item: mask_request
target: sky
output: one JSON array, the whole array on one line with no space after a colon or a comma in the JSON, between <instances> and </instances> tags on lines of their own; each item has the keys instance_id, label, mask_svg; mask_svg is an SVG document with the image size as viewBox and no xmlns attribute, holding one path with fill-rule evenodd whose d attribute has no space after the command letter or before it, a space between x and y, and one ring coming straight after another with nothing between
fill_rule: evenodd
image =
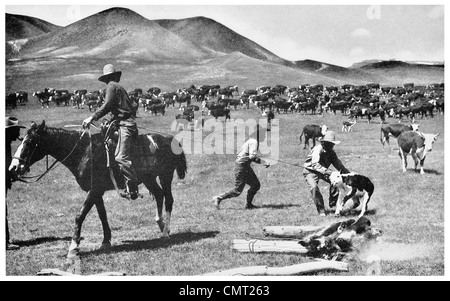
<instances>
[{"instance_id":1,"label":"sky","mask_svg":"<svg viewBox=\"0 0 450 301\"><path fill-rule=\"evenodd\" d=\"M88 5L80 1L81 5L22 5L22 1L6 1L5 12L36 17L60 26L64 26L114 6L129 8L148 19L179 19L200 16L211 18L258 44L277 55L288 60L298 60L311 59L347 67L357 62L370 59L395 59L409 61L444 61L444 5L422 5L418 4L408 5L411 1L401 5L381 5L392 1L374 5L310 5L292 4L292 1L238 1L239 5L226 1L232 5L203 5L199 2L180 2L190 4L181 6L174 0L144 2L159 5L141 5L142 2L126 1L134 5L122 5L113 1L104 1L105 5ZM64 4L64 0L55 3Z\"/></svg>"}]
</instances>

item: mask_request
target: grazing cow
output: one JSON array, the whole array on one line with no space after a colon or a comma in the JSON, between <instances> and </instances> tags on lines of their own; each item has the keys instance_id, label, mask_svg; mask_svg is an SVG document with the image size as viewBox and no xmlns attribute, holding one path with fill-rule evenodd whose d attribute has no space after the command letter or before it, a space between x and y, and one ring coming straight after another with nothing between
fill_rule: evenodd
<instances>
[{"instance_id":1,"label":"grazing cow","mask_svg":"<svg viewBox=\"0 0 450 301\"><path fill-rule=\"evenodd\" d=\"M230 119L230 109L226 108L222 109L218 108L215 108L211 110L211 114L217 121L218 117L225 117L225 123L227 119Z\"/></svg>"},{"instance_id":2,"label":"grazing cow","mask_svg":"<svg viewBox=\"0 0 450 301\"><path fill-rule=\"evenodd\" d=\"M312 139L313 144L313 148L315 145L316 139L319 138L323 137L328 128L327 127L326 125L321 126L315 125L305 125L299 139L301 144L302 140L302 136L304 135L305 137L305 141L304 148L302 149L306 149L308 144L308 148L309 146L309 139Z\"/></svg>"},{"instance_id":3,"label":"grazing cow","mask_svg":"<svg viewBox=\"0 0 450 301\"><path fill-rule=\"evenodd\" d=\"M240 100L241 104L244 108L249 109L249 105L250 101L249 99L249 95L243 94L240 98Z\"/></svg>"},{"instance_id":4,"label":"grazing cow","mask_svg":"<svg viewBox=\"0 0 450 301\"><path fill-rule=\"evenodd\" d=\"M53 102L59 107L63 102L64 106L68 106L70 103L70 99L71 101L72 94L66 93L59 95L54 95L50 96L49 101L49 102Z\"/></svg>"},{"instance_id":5,"label":"grazing cow","mask_svg":"<svg viewBox=\"0 0 450 301\"><path fill-rule=\"evenodd\" d=\"M374 191L374 185L370 179L365 176L357 174L352 173L348 174L342 174L338 171L336 171L331 173L330 177L330 181L331 185L337 187L339 191L339 195L336 206L335 216L340 216L342 211L345 204L349 199L353 199L353 209L356 209L361 203L361 209L359 217L363 216L367 209L367 205Z\"/></svg>"},{"instance_id":6,"label":"grazing cow","mask_svg":"<svg viewBox=\"0 0 450 301\"><path fill-rule=\"evenodd\" d=\"M424 174L423 166L426 155L428 152L432 151L432 147L437 138L440 134L425 134L417 132L409 131L408 132L404 132L399 136L397 140L399 147L399 155L402 160L402 166L403 172L406 172L407 162L407 155L410 154L413 158L415 165L415 171L420 161L420 174Z\"/></svg>"},{"instance_id":7,"label":"grazing cow","mask_svg":"<svg viewBox=\"0 0 450 301\"><path fill-rule=\"evenodd\" d=\"M357 123L356 120L352 122L350 121L343 121L342 132L348 132L352 131L352 127Z\"/></svg>"},{"instance_id":8,"label":"grazing cow","mask_svg":"<svg viewBox=\"0 0 450 301\"><path fill-rule=\"evenodd\" d=\"M153 115L153 113L156 117L159 112L163 117L165 115L165 111L166 105L163 103L159 103L161 104L152 104L148 106L148 111L150 111L150 114Z\"/></svg>"},{"instance_id":9,"label":"grazing cow","mask_svg":"<svg viewBox=\"0 0 450 301\"><path fill-rule=\"evenodd\" d=\"M204 101L202 104L202 108L207 108L208 110L208 116L211 115L211 111L214 109L225 109L225 104L218 103L214 101Z\"/></svg>"},{"instance_id":10,"label":"grazing cow","mask_svg":"<svg viewBox=\"0 0 450 301\"><path fill-rule=\"evenodd\" d=\"M44 108L44 106L49 107L49 99L52 94L49 90L49 88L45 88L44 91L37 91L32 94L34 95L32 96L37 97L41 104L42 108Z\"/></svg>"},{"instance_id":11,"label":"grazing cow","mask_svg":"<svg viewBox=\"0 0 450 301\"><path fill-rule=\"evenodd\" d=\"M10 93L6 95L6 107L8 107L12 109L15 109L17 106L17 97L16 93Z\"/></svg>"},{"instance_id":12,"label":"grazing cow","mask_svg":"<svg viewBox=\"0 0 450 301\"><path fill-rule=\"evenodd\" d=\"M81 96L77 94L73 94L70 99L72 102L74 107L77 107L75 108L79 109L81 108L82 100L82 96Z\"/></svg>"},{"instance_id":13,"label":"grazing cow","mask_svg":"<svg viewBox=\"0 0 450 301\"><path fill-rule=\"evenodd\" d=\"M200 109L200 107L196 105L187 105L189 106L185 106L181 107L182 111L199 111Z\"/></svg>"},{"instance_id":14,"label":"grazing cow","mask_svg":"<svg viewBox=\"0 0 450 301\"><path fill-rule=\"evenodd\" d=\"M220 102L218 103L222 103L227 107L234 107L234 110L237 110L237 106L241 104L241 101L238 99L232 99L226 98L218 101Z\"/></svg>"},{"instance_id":15,"label":"grazing cow","mask_svg":"<svg viewBox=\"0 0 450 301\"><path fill-rule=\"evenodd\" d=\"M20 103L28 102L28 93L24 91L18 91L17 93L16 91L17 101Z\"/></svg>"},{"instance_id":16,"label":"grazing cow","mask_svg":"<svg viewBox=\"0 0 450 301\"><path fill-rule=\"evenodd\" d=\"M395 138L399 137L400 134L406 131L418 131L420 124L412 124L408 125L400 124L384 124L381 126L380 139L380 140L384 148L385 143L389 145L389 139L390 135L394 137Z\"/></svg>"}]
</instances>

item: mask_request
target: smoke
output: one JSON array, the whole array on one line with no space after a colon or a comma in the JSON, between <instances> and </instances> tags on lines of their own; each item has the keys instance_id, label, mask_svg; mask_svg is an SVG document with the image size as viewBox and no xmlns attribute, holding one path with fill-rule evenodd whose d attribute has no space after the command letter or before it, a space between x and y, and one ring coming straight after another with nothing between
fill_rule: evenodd
<instances>
[{"instance_id":1,"label":"smoke","mask_svg":"<svg viewBox=\"0 0 450 301\"><path fill-rule=\"evenodd\" d=\"M423 257L428 257L430 253L429 246L425 244L412 244L398 243L386 242L382 240L378 239L371 242L359 253L360 260L364 261L368 261L373 260L374 257L380 260L387 261L395 261L410 260L414 258Z\"/></svg>"}]
</instances>

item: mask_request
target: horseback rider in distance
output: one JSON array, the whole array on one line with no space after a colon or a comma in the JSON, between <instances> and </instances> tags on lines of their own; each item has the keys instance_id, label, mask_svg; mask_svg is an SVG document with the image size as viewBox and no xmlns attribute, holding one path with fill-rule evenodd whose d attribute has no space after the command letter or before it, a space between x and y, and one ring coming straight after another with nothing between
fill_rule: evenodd
<instances>
[{"instance_id":1,"label":"horseback rider in distance","mask_svg":"<svg viewBox=\"0 0 450 301\"><path fill-rule=\"evenodd\" d=\"M107 84L104 101L103 105L91 116L85 119L82 124L83 128L88 128L92 122L98 120L110 112L112 116L111 122L116 122L119 128L118 133L118 141L115 153L115 160L118 164L121 172L125 179L126 187L125 191L120 193L122 197L134 200L138 197L138 177L132 165L131 154L132 144L138 136L138 131L135 119L138 105L130 100L126 91L122 86L117 83L120 81L122 71L116 71L112 64L106 64L103 69L103 75L98 78L98 80Z\"/></svg>"}]
</instances>

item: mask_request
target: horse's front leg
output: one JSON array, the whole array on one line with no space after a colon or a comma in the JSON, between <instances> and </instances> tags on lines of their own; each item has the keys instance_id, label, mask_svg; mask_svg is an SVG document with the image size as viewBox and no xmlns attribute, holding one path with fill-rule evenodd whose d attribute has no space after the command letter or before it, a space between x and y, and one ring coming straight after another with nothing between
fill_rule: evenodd
<instances>
[{"instance_id":1,"label":"horse's front leg","mask_svg":"<svg viewBox=\"0 0 450 301\"><path fill-rule=\"evenodd\" d=\"M95 203L99 217L101 221L104 235L104 237L101 248L103 249L105 248L109 248L111 245L111 239L112 235L111 234L111 230L107 219L107 215L102 196L101 195L96 203Z\"/></svg>"},{"instance_id":2,"label":"horse's front leg","mask_svg":"<svg viewBox=\"0 0 450 301\"><path fill-rule=\"evenodd\" d=\"M81 239L81 231L82 225L87 215L92 208L96 201L95 193L90 191L79 212L75 218L75 227L68 253L67 258L71 258L79 256L79 246Z\"/></svg>"}]
</instances>

